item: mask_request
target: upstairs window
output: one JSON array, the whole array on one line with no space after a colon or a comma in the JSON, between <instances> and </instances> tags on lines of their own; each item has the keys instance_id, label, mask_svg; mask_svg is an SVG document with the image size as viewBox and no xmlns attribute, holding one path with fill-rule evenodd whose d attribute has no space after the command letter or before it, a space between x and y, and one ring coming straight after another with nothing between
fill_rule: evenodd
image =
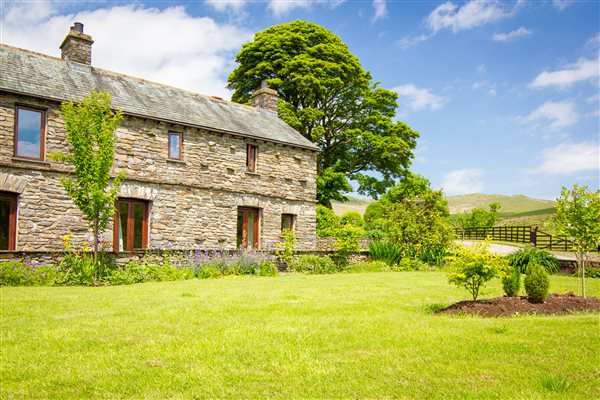
<instances>
[{"instance_id":1,"label":"upstairs window","mask_svg":"<svg viewBox=\"0 0 600 400\"><path fill-rule=\"evenodd\" d=\"M285 230L289 230L294 231L295 229L295 215L293 214L282 214L281 225L281 231Z\"/></svg>"},{"instance_id":2,"label":"upstairs window","mask_svg":"<svg viewBox=\"0 0 600 400\"><path fill-rule=\"evenodd\" d=\"M15 124L14 153L15 157L37 160L44 160L45 120L45 111L18 105L15 109Z\"/></svg>"},{"instance_id":3,"label":"upstairs window","mask_svg":"<svg viewBox=\"0 0 600 400\"><path fill-rule=\"evenodd\" d=\"M246 161L247 171L250 172L256 172L256 164L258 149L258 147L254 145L248 144L247 145L247 156Z\"/></svg>"},{"instance_id":4,"label":"upstairs window","mask_svg":"<svg viewBox=\"0 0 600 400\"><path fill-rule=\"evenodd\" d=\"M5 250L14 251L16 246L16 231L17 209L17 195L12 193L0 192L0 250Z\"/></svg>"},{"instance_id":5,"label":"upstairs window","mask_svg":"<svg viewBox=\"0 0 600 400\"><path fill-rule=\"evenodd\" d=\"M176 133L170 132L168 142L168 158L174 160L182 160L182 149L183 133Z\"/></svg>"},{"instance_id":6,"label":"upstairs window","mask_svg":"<svg viewBox=\"0 0 600 400\"><path fill-rule=\"evenodd\" d=\"M146 248L148 235L148 201L129 199L119 199L116 203L116 207L113 242L113 248L117 251L131 251Z\"/></svg>"}]
</instances>

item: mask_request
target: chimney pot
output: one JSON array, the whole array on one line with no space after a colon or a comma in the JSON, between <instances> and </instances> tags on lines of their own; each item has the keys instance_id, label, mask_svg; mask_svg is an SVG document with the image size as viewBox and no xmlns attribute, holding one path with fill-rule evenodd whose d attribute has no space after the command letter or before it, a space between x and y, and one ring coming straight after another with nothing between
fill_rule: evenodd
<instances>
[{"instance_id":1,"label":"chimney pot","mask_svg":"<svg viewBox=\"0 0 600 400\"><path fill-rule=\"evenodd\" d=\"M269 88L266 80L261 81L261 88L252 93L251 98L252 106L264 110L266 110L277 115L278 109L278 94L276 90Z\"/></svg>"},{"instance_id":2,"label":"chimney pot","mask_svg":"<svg viewBox=\"0 0 600 400\"><path fill-rule=\"evenodd\" d=\"M60 46L62 59L68 62L73 62L87 66L91 66L91 47L93 43L91 36L84 34L83 31L84 25L79 22L75 22L74 24Z\"/></svg>"}]
</instances>

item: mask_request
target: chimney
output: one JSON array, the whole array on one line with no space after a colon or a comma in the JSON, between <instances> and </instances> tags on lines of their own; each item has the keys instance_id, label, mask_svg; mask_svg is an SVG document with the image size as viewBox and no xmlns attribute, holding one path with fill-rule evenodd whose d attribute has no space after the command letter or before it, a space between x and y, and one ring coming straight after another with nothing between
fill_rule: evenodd
<instances>
[{"instance_id":1,"label":"chimney","mask_svg":"<svg viewBox=\"0 0 600 400\"><path fill-rule=\"evenodd\" d=\"M60 46L62 59L68 62L74 62L89 66L91 65L91 47L93 43L92 37L83 33L83 23L75 22L74 24Z\"/></svg>"},{"instance_id":2,"label":"chimney","mask_svg":"<svg viewBox=\"0 0 600 400\"><path fill-rule=\"evenodd\" d=\"M266 81L261 81L261 88L253 93L252 92L251 98L252 102L252 106L261 109L273 112L277 115L278 109L278 95L277 91L269 88Z\"/></svg>"}]
</instances>

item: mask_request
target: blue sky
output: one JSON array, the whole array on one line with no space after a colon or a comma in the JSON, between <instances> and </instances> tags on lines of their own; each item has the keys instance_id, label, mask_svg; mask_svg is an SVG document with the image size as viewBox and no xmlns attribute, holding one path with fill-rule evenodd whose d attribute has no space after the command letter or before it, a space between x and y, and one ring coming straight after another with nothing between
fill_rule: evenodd
<instances>
[{"instance_id":1,"label":"blue sky","mask_svg":"<svg viewBox=\"0 0 600 400\"><path fill-rule=\"evenodd\" d=\"M59 46L72 22L84 22L86 32L94 38L92 65L203 93L229 98L230 94L225 88L226 78L235 66L234 59L242 44L252 39L253 34L270 26L298 19L315 22L338 34L380 85L399 94L398 117L421 134L412 169L430 179L434 187L443 188L446 194L483 193L518 194L551 199L559 196L561 187L579 183L598 190L600 178L600 3L596 1L384 1L312 1L300 0L278 1L87 1L1 1L0 42L58 56Z\"/></svg>"}]
</instances>

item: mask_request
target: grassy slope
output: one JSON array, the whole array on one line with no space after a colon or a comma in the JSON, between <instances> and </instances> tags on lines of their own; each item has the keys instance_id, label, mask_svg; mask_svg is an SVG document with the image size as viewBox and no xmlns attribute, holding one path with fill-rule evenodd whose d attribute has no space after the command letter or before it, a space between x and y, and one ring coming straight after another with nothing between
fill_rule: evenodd
<instances>
[{"instance_id":1,"label":"grassy slope","mask_svg":"<svg viewBox=\"0 0 600 400\"><path fill-rule=\"evenodd\" d=\"M446 275L437 271L264 278L243 277L228 279L141 284L123 287L85 288L1 288L1 351L0 376L2 398L227 398L489 398L584 399L599 397L597 377L600 342L598 334L598 314L501 318L452 317L432 315L427 310L432 304L448 304L467 298L467 291L448 285ZM575 278L552 277L552 290L562 292L575 289ZM491 283L483 296L497 296L502 293L498 282ZM598 282L589 284L590 295L600 295Z\"/></svg>"},{"instance_id":2,"label":"grassy slope","mask_svg":"<svg viewBox=\"0 0 600 400\"><path fill-rule=\"evenodd\" d=\"M360 198L348 196L349 201L344 203L336 202L332 202L332 206L333 210L336 214L340 216L348 211L357 211L363 214L366 209L368 205L376 200L365 198Z\"/></svg>"},{"instance_id":3,"label":"grassy slope","mask_svg":"<svg viewBox=\"0 0 600 400\"><path fill-rule=\"evenodd\" d=\"M536 199L521 195L516 195L510 196L491 194L493 195L483 194L466 194L468 195L447 196L451 215L452 214L469 211L473 208L478 207L487 208L489 203L494 201L501 204L500 213L521 213L554 207L555 202L552 200Z\"/></svg>"},{"instance_id":4,"label":"grassy slope","mask_svg":"<svg viewBox=\"0 0 600 400\"><path fill-rule=\"evenodd\" d=\"M487 209L489 203L493 201L497 202L501 204L501 215L506 217L519 216L546 214L553 214L555 202L551 200L536 199L521 195L508 196L500 195L474 194L467 195L449 196L446 197L448 201L451 214L468 211L476 207L482 207ZM348 210L357 211L363 214L367 206L375 200L349 196L349 201L345 203L332 202L333 210L337 215L341 215Z\"/></svg>"}]
</instances>

